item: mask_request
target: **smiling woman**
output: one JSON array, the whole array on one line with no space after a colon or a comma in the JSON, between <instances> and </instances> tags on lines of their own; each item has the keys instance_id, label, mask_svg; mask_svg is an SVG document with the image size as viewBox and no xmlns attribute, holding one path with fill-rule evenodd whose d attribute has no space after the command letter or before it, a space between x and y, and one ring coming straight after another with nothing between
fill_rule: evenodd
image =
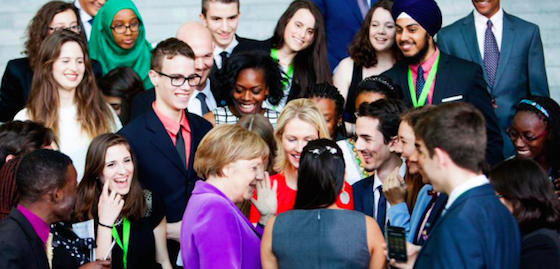
<instances>
[{"instance_id":1,"label":"smiling woman","mask_svg":"<svg viewBox=\"0 0 560 269\"><path fill-rule=\"evenodd\" d=\"M88 150L84 178L78 187L78 200L76 204L75 221L84 221L93 219L97 226L96 247L96 256L100 259L110 253L112 268L160 268L171 269L171 264L167 253L166 236L166 220L162 202L156 194L142 188L137 178L135 171L134 157L131 152L130 146L123 136L108 133L100 135L93 140ZM123 237L126 244L110 248L113 237L112 233L116 233L118 240ZM129 252L127 241L127 232L134 246Z\"/></svg>"},{"instance_id":2,"label":"smiling woman","mask_svg":"<svg viewBox=\"0 0 560 269\"><path fill-rule=\"evenodd\" d=\"M146 89L153 87L148 75L150 68L150 62L152 51L151 45L146 39L146 34L142 19L138 10L133 2L129 0L120 0L118 1L108 1L99 11L94 21L89 44L91 57L101 62L105 74L117 67L125 66L133 68L143 80Z\"/></svg>"},{"instance_id":3,"label":"smiling woman","mask_svg":"<svg viewBox=\"0 0 560 269\"><path fill-rule=\"evenodd\" d=\"M266 117L275 128L280 113L263 107L263 102L267 99L274 105L278 104L283 95L282 86L283 78L278 65L267 53L259 51L252 51L250 52L244 52L233 55L228 61L228 65L219 73L218 86L217 87L223 91L227 91L233 101L232 105L225 107L219 107L203 116L214 125L225 124L234 124L238 122L241 117L251 114L260 114Z\"/></svg>"}]
</instances>

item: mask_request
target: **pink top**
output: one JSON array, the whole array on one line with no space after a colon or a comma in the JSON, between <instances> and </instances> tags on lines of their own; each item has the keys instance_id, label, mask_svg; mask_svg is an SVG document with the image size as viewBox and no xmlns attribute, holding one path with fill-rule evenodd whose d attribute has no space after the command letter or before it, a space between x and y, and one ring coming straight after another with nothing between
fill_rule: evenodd
<instances>
[{"instance_id":1,"label":"pink top","mask_svg":"<svg viewBox=\"0 0 560 269\"><path fill-rule=\"evenodd\" d=\"M427 82L428 77L431 70L439 54L439 50L436 46L436 50L434 54L424 62L421 65L424 71L423 75L426 82ZM411 68L414 85L416 85L416 80L417 80L419 64L415 65L410 65L410 69ZM434 80L431 86L430 91L428 97L428 104L430 105L432 104L433 94L435 87L436 82L436 78L434 78Z\"/></svg>"},{"instance_id":2,"label":"pink top","mask_svg":"<svg viewBox=\"0 0 560 269\"><path fill-rule=\"evenodd\" d=\"M37 234L42 241L45 246L46 246L50 231L50 225L46 223L46 222L31 211L23 206L19 204L18 204L17 208L26 218L30 223Z\"/></svg>"},{"instance_id":3,"label":"pink top","mask_svg":"<svg viewBox=\"0 0 560 269\"><path fill-rule=\"evenodd\" d=\"M191 147L191 129L190 125L183 109L181 119L179 123L165 115L157 109L155 101L154 100L152 107L156 115L164 126L174 145L176 145L177 135L180 127L182 127L182 135L185 143L186 163L186 167L188 167Z\"/></svg>"}]
</instances>

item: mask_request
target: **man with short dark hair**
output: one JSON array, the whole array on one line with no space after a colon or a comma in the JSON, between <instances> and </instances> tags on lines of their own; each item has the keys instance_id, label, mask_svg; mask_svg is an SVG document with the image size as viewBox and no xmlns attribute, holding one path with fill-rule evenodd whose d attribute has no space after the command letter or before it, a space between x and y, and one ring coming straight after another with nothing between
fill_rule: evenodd
<instances>
[{"instance_id":1,"label":"man with short dark hair","mask_svg":"<svg viewBox=\"0 0 560 269\"><path fill-rule=\"evenodd\" d=\"M394 81L401 85L407 106L412 107L417 107L425 105L459 101L471 103L482 112L486 120L488 139L486 157L487 162L491 165L495 165L504 159L503 154L503 141L494 111L489 93L487 92L482 70L478 65L446 54L440 51L434 41L434 37L441 27L442 23L442 16L441 11L434 0L396 0L391 11L396 23L396 42L404 57L402 62L398 63L392 68L384 73Z\"/></svg>"},{"instance_id":2,"label":"man with short dark hair","mask_svg":"<svg viewBox=\"0 0 560 269\"><path fill-rule=\"evenodd\" d=\"M406 165L395 151L397 140L397 134L400 121L400 115L405 109L404 105L400 100L390 99L380 99L370 104L364 103L359 107L358 116L356 123L356 133L358 137L355 146L358 151L363 155L363 165L366 171L370 172L374 172L374 175L359 181L353 184L353 189L355 210L359 211L376 219L382 231L388 221L394 226L409 228L409 225L404 225L410 218L406 204L399 204L398 207L402 210L395 210L386 198L383 192L382 188L390 174L397 170L400 176L404 177L407 169Z\"/></svg>"},{"instance_id":3,"label":"man with short dark hair","mask_svg":"<svg viewBox=\"0 0 560 269\"><path fill-rule=\"evenodd\" d=\"M415 125L416 145L418 153L418 163L435 190L450 195L441 216L432 229L430 236L421 248L407 243L409 259L406 265L390 262L400 268L410 268L412 264L418 269L458 268L519 268L520 236L517 221L500 201L488 180L481 170L484 160L486 140L485 121L481 113L472 105L464 103L441 104L429 113Z\"/></svg>"},{"instance_id":4,"label":"man with short dark hair","mask_svg":"<svg viewBox=\"0 0 560 269\"><path fill-rule=\"evenodd\" d=\"M501 7L500 0L472 0L475 9L471 14L444 28L437 35L438 46L443 52L478 64L482 67L489 91L493 98L494 110L498 120L504 141L504 156L513 155L515 149L506 133L512 122L519 101L530 96L544 96L549 97L549 90L546 73L543 47L538 26L507 13Z\"/></svg>"},{"instance_id":5,"label":"man with short dark hair","mask_svg":"<svg viewBox=\"0 0 560 269\"><path fill-rule=\"evenodd\" d=\"M70 158L59 152L44 149L40 149L32 152L23 157L17 171L16 180L20 198L17 208L13 209L5 220L0 223L0 268L50 268L46 252L51 224L61 221L69 221L73 212L77 195L76 189L77 181L77 174Z\"/></svg>"},{"instance_id":6,"label":"man with short dark hair","mask_svg":"<svg viewBox=\"0 0 560 269\"><path fill-rule=\"evenodd\" d=\"M186 112L189 101L195 89L201 82L201 76L195 71L195 54L187 44L175 38L170 38L159 43L153 52L149 74L151 81L155 88L156 98L147 111L118 132L127 138L136 157L139 179L143 186L158 193L163 199L166 207L168 247L171 260L174 265L179 249L180 231L183 214L193 189L196 181L200 179L193 169L194 156L197 148L204 135L212 128L211 124L200 116Z\"/></svg>"}]
</instances>

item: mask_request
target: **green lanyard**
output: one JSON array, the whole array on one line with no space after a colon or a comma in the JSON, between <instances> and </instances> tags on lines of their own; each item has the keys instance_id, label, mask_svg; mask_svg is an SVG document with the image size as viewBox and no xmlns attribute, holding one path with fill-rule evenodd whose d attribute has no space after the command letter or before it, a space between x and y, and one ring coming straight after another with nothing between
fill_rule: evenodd
<instances>
[{"instance_id":1,"label":"green lanyard","mask_svg":"<svg viewBox=\"0 0 560 269\"><path fill-rule=\"evenodd\" d=\"M283 81L284 89L285 91L287 89L289 85L289 81L287 81L292 79L294 71L294 68L292 64L291 63L288 67L287 72L286 74L288 80L286 80ZM276 49L271 49L271 57L277 62L279 62L278 50Z\"/></svg>"},{"instance_id":2,"label":"green lanyard","mask_svg":"<svg viewBox=\"0 0 560 269\"><path fill-rule=\"evenodd\" d=\"M121 248L123 251L123 264L125 269L127 268L127 256L129 247L130 235L130 223L128 219L124 217L123 224L123 233L124 247L116 228L117 227L113 226L112 231L112 235L115 239L117 243Z\"/></svg>"},{"instance_id":3,"label":"green lanyard","mask_svg":"<svg viewBox=\"0 0 560 269\"><path fill-rule=\"evenodd\" d=\"M439 53L430 72L427 80L421 92L419 99L417 101L416 91L413 78L412 71L410 67L408 69L408 81L410 93L413 104L414 107L425 106L428 95L431 90L433 82L434 82L438 67L440 57Z\"/></svg>"}]
</instances>

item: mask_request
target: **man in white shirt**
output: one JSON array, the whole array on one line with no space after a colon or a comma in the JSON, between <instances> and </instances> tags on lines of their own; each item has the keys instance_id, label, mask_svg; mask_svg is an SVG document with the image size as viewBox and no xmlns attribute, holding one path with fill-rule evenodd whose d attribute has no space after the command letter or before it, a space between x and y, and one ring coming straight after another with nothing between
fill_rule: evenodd
<instances>
[{"instance_id":1,"label":"man in white shirt","mask_svg":"<svg viewBox=\"0 0 560 269\"><path fill-rule=\"evenodd\" d=\"M438 268L519 268L520 236L516 220L498 198L481 169L484 162L486 141L485 120L481 113L470 104L458 102L439 105L414 126L416 138L415 145L418 152L418 160L423 176L427 177L435 190L450 195L439 220L435 223L430 236L422 247L407 244L408 262L404 264L391 261L391 265L401 268Z\"/></svg>"},{"instance_id":2,"label":"man in white shirt","mask_svg":"<svg viewBox=\"0 0 560 269\"><path fill-rule=\"evenodd\" d=\"M90 39L91 32L94 18L100 9L106 2L106 0L75 0L74 5L80 10L80 16L84 30L83 28L88 40Z\"/></svg>"},{"instance_id":3,"label":"man in white shirt","mask_svg":"<svg viewBox=\"0 0 560 269\"><path fill-rule=\"evenodd\" d=\"M493 96L494 111L497 117L504 142L503 152L505 157L511 156L514 152L514 147L506 133L511 124L519 101L532 95L549 97L549 89L547 81L542 43L538 26L507 13L501 7L500 0L472 0L475 9L471 14L444 28L437 34L438 47L443 52L470 61L477 63L482 67L489 92Z\"/></svg>"},{"instance_id":4,"label":"man in white shirt","mask_svg":"<svg viewBox=\"0 0 560 269\"><path fill-rule=\"evenodd\" d=\"M211 81L208 79L213 65L213 61L212 52L215 46L210 32L204 25L194 22L189 23L185 23L177 30L176 37L189 45L195 53L195 66L197 73L202 77L200 85L196 89L188 104L189 112L202 116L216 108L217 104L214 93L211 89Z\"/></svg>"},{"instance_id":5,"label":"man in white shirt","mask_svg":"<svg viewBox=\"0 0 560 269\"><path fill-rule=\"evenodd\" d=\"M394 100L382 99L370 104L363 104L359 107L358 116L356 123L356 133L358 137L355 146L358 151L363 155L363 165L366 171L370 172L374 171L374 175L359 181L353 184L354 201L356 210L375 218L382 231L387 222L394 226L405 227L404 222L409 222L409 215L406 206L402 207L401 214L394 212L389 213L390 204L383 193L382 187L389 176L394 170L399 170L399 174L404 177L406 170L406 165L395 151L396 149L398 128L400 121L400 115L405 109L404 103L399 100Z\"/></svg>"}]
</instances>

